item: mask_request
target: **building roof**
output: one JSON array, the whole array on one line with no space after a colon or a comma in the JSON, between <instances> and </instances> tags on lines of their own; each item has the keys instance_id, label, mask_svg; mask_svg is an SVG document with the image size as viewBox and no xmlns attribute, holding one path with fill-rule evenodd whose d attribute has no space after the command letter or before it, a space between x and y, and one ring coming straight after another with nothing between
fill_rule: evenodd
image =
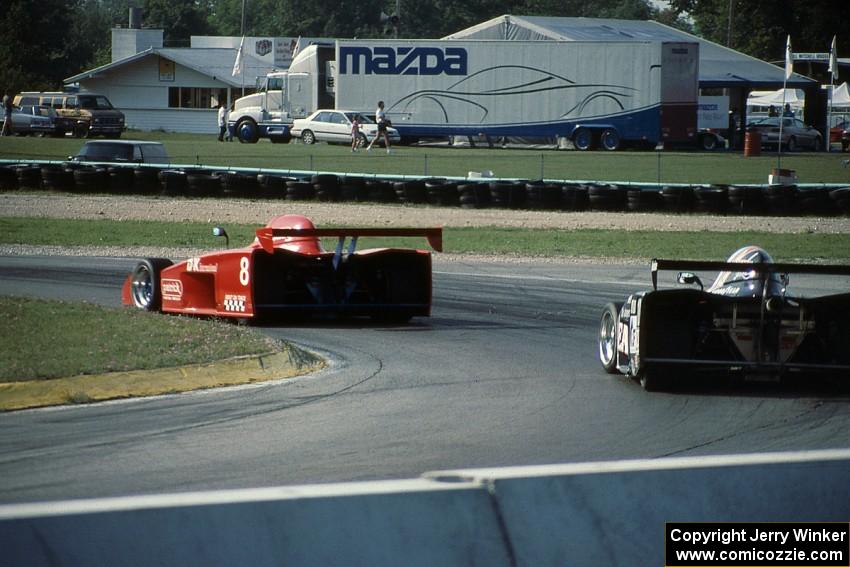
<instances>
[{"instance_id":1,"label":"building roof","mask_svg":"<svg viewBox=\"0 0 850 567\"><path fill-rule=\"evenodd\" d=\"M589 41L658 41L695 42L699 44L699 82L701 87L768 89L783 87L784 69L702 38L654 21L627 20L572 17L518 16L503 15L442 38L453 40L466 39ZM817 86L817 82L804 76L794 73L787 83L787 87L808 88Z\"/></svg>"},{"instance_id":2,"label":"building roof","mask_svg":"<svg viewBox=\"0 0 850 567\"><path fill-rule=\"evenodd\" d=\"M139 53L84 72L65 79L64 84L73 83L107 74L118 68L140 60L144 58L156 56L164 58L235 87L243 86L243 75L245 83L253 85L256 77L261 77L274 70L269 64L247 53L243 53L243 73L232 76L232 70L236 59L237 49L227 48L150 48Z\"/></svg>"}]
</instances>

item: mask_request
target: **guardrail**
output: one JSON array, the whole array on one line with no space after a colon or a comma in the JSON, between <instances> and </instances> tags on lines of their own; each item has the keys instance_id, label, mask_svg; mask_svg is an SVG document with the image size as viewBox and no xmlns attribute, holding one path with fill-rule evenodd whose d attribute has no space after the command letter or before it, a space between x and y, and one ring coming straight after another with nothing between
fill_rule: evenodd
<instances>
[{"instance_id":1,"label":"guardrail","mask_svg":"<svg viewBox=\"0 0 850 567\"><path fill-rule=\"evenodd\" d=\"M664 565L664 522L847 522L850 517L850 450L682 458L431 472L418 479L147 496L0 506L0 565L159 565L163 566L274 565L463 566Z\"/></svg>"}]
</instances>

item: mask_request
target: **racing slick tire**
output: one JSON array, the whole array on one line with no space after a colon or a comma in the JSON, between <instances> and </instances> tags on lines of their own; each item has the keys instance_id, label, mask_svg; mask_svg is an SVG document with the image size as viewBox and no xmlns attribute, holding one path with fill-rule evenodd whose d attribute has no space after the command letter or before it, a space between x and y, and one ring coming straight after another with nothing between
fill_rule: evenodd
<instances>
[{"instance_id":1,"label":"racing slick tire","mask_svg":"<svg viewBox=\"0 0 850 567\"><path fill-rule=\"evenodd\" d=\"M600 319L598 338L598 353L600 362L607 373L612 374L620 373L617 366L618 321L620 308L622 307L622 303L608 303L603 310Z\"/></svg>"},{"instance_id":2,"label":"racing slick tire","mask_svg":"<svg viewBox=\"0 0 850 567\"><path fill-rule=\"evenodd\" d=\"M160 284L160 271L173 264L170 260L163 258L147 258L140 261L133 270L131 284L131 297L136 308L147 311L160 311L162 299Z\"/></svg>"}]
</instances>

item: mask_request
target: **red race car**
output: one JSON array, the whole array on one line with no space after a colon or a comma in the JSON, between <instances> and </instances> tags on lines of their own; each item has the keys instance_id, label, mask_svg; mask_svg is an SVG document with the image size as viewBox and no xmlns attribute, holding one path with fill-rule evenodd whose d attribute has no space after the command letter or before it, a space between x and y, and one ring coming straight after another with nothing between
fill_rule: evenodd
<instances>
[{"instance_id":1,"label":"red race car","mask_svg":"<svg viewBox=\"0 0 850 567\"><path fill-rule=\"evenodd\" d=\"M425 236L434 250L442 251L442 228L341 228L319 229L307 218L299 215L284 215L273 218L265 227L257 229L255 241L245 248L219 251L188 259L175 264L164 258L143 259L127 277L122 290L122 303L149 311L247 319L265 316L327 312L350 315L367 315L379 320L402 322L416 316L430 316L432 296L432 271L430 250L386 248L355 251L358 238L370 236L401 237ZM324 251L320 240L323 236L338 238L335 252ZM223 229L216 227L213 235L228 237Z\"/></svg>"}]
</instances>

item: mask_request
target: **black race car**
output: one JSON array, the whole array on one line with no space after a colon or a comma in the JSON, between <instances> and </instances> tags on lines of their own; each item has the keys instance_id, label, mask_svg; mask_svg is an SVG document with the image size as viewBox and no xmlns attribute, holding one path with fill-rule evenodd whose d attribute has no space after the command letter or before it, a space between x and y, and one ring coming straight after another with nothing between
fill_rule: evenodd
<instances>
[{"instance_id":1,"label":"black race car","mask_svg":"<svg viewBox=\"0 0 850 567\"><path fill-rule=\"evenodd\" d=\"M747 246L735 252L726 262L702 261L653 260L651 268L653 290L631 294L624 304L609 303L601 315L598 339L598 355L603 368L610 373L621 373L638 379L645 390L661 390L682 382L697 373L736 374L746 379L776 380L791 374L819 374L850 378L850 292L806 298L787 293L790 273L841 276L850 276L850 266L775 263L767 252L757 246ZM689 270L678 272L677 282L691 287L658 290L658 271ZM720 271L713 284L706 290L695 271ZM840 285L850 288L845 279Z\"/></svg>"}]
</instances>

